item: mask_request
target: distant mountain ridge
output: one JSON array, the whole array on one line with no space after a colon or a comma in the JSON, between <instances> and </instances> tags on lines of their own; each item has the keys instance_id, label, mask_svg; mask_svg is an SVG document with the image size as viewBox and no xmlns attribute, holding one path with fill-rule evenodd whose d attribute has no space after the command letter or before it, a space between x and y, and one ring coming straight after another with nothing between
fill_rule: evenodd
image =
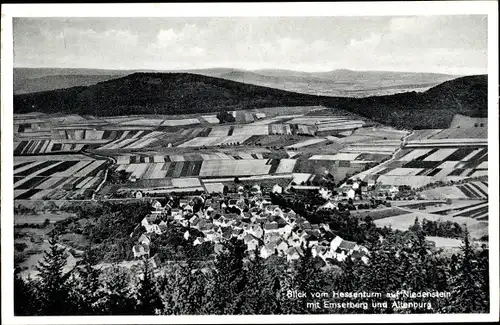
<instances>
[{"instance_id":1,"label":"distant mountain ridge","mask_svg":"<svg viewBox=\"0 0 500 325\"><path fill-rule=\"evenodd\" d=\"M125 76L137 72L180 73L190 73L226 79L261 86L301 93L324 96L338 96L361 97L390 94L412 90L421 91L425 90L440 83L458 77L450 75L429 73L396 72L380 71L357 71L342 69L325 72L305 72L275 69L266 69L253 71L228 68L216 68L172 71L144 70L108 70L86 69L40 68L14 68L14 94L29 93L79 86L87 86L102 81Z\"/></svg>"},{"instance_id":2,"label":"distant mountain ridge","mask_svg":"<svg viewBox=\"0 0 500 325\"><path fill-rule=\"evenodd\" d=\"M422 93L410 92L392 95L357 98L318 96L297 93L232 81L226 79L186 73L135 73L119 78L100 82L94 85L78 87L14 96L14 113L24 113L36 111L47 113L69 113L104 116L139 114L168 114L212 113L224 110L235 110L279 106L321 105L337 109L341 109L356 113L379 122L402 128L445 128L449 126L454 115L458 113L470 116L483 117L487 116L487 75L464 77L445 82Z\"/></svg>"}]
</instances>

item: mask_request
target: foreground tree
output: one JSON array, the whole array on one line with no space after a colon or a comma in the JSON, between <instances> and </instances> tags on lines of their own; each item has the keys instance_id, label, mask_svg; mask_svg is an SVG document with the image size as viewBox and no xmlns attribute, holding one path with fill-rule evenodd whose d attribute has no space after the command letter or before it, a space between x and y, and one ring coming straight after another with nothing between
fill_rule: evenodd
<instances>
[{"instance_id":1,"label":"foreground tree","mask_svg":"<svg viewBox=\"0 0 500 325\"><path fill-rule=\"evenodd\" d=\"M102 305L103 292L100 281L101 271L92 265L90 256L87 252L77 267L75 274L74 286L71 292L72 300L79 314L87 315L103 314Z\"/></svg>"},{"instance_id":2,"label":"foreground tree","mask_svg":"<svg viewBox=\"0 0 500 325\"><path fill-rule=\"evenodd\" d=\"M161 300L156 284L156 280L152 271L150 263L148 259L144 259L142 267L142 277L139 283L137 294L137 298L138 300L136 308L137 313L143 315L155 315L157 311L162 309L162 305Z\"/></svg>"},{"instance_id":3,"label":"foreground tree","mask_svg":"<svg viewBox=\"0 0 500 325\"><path fill-rule=\"evenodd\" d=\"M451 283L452 303L448 306L447 311L454 313L482 313L489 312L489 295L485 285L485 281L483 277L485 266L484 254L480 260L481 254L476 253L470 241L469 231L465 229L462 241L461 252L459 257L458 268L455 275L452 279Z\"/></svg>"},{"instance_id":4,"label":"foreground tree","mask_svg":"<svg viewBox=\"0 0 500 325\"><path fill-rule=\"evenodd\" d=\"M55 236L49 240L50 247L43 257L36 268L39 273L39 280L35 283L39 300L40 315L66 315L71 314L74 310L70 303L69 294L71 286L69 282L71 272L64 270L67 259L67 255L64 249L57 244Z\"/></svg>"}]
</instances>

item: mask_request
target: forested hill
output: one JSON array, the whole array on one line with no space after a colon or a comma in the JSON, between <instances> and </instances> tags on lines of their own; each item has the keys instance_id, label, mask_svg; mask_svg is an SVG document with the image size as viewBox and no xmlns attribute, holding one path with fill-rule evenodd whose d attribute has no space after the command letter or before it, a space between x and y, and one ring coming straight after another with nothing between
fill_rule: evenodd
<instances>
[{"instance_id":1,"label":"forested hill","mask_svg":"<svg viewBox=\"0 0 500 325\"><path fill-rule=\"evenodd\" d=\"M233 110L278 106L318 105L320 98L312 95L306 95L226 80L224 79L184 73L136 73L120 78L106 81L86 87L78 87L14 96L14 113L23 113L34 111L49 113L72 113L105 116L136 114L181 114L217 112L222 109Z\"/></svg>"},{"instance_id":2,"label":"forested hill","mask_svg":"<svg viewBox=\"0 0 500 325\"><path fill-rule=\"evenodd\" d=\"M487 101L487 75L478 75L458 78L443 83L421 93L411 92L385 96L378 96L362 98L332 98L324 102L325 106L347 110L369 118L375 121L401 128L414 129L437 128L448 128L456 113L474 117L487 117L488 106Z\"/></svg>"},{"instance_id":3,"label":"forested hill","mask_svg":"<svg viewBox=\"0 0 500 325\"><path fill-rule=\"evenodd\" d=\"M180 114L217 112L221 110L233 110L280 106L318 105L351 111L379 122L402 128L416 129L429 128L447 128L456 113L477 117L487 117L487 75L462 77L445 82L422 93L411 92L392 95L361 98L332 97L308 95L236 82L224 79L193 74L181 73L135 73L124 77L106 81L86 87L79 87L14 96L14 113L24 113L34 111L48 113L72 113L102 116L137 114Z\"/></svg>"}]
</instances>

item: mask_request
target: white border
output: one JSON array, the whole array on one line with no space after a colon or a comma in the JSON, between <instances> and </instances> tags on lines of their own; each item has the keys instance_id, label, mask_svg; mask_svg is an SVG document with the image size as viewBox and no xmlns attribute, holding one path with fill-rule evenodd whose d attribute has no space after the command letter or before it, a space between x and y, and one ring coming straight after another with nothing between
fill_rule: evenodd
<instances>
[{"instance_id":1,"label":"white border","mask_svg":"<svg viewBox=\"0 0 500 325\"><path fill-rule=\"evenodd\" d=\"M1 193L2 207L1 211L2 265L2 324L78 324L101 323L119 324L144 323L261 323L301 323L364 322L383 323L406 322L461 322L498 321L499 317L499 240L498 201L493 200L499 196L498 149L498 3L494 1L435 1L431 2L406 2L320 3L245 3L163 4L66 4L62 5L46 4L2 5L1 100L1 178L2 182ZM443 315L439 314L383 315L296 315L258 316L156 316L72 317L13 317L13 289L12 285L13 267L13 234L12 230L13 218L13 201L12 180L13 162L12 147L13 131L12 122L13 88L12 17L195 17L224 16L239 17L276 16L381 16L422 15L457 15L460 14L488 14L488 56L489 162L489 196L493 199L489 200L490 275L490 290L491 294L489 314L477 314Z\"/></svg>"}]
</instances>

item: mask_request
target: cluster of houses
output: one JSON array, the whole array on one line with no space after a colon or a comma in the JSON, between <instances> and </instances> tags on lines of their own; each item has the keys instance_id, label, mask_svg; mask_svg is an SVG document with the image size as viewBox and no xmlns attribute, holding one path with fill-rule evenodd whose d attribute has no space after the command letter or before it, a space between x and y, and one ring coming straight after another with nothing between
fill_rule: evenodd
<instances>
[{"instance_id":1,"label":"cluster of houses","mask_svg":"<svg viewBox=\"0 0 500 325\"><path fill-rule=\"evenodd\" d=\"M330 230L327 224L313 224L289 209L283 209L273 204L259 191L252 191L253 195L249 197L245 197L240 193L228 198L218 197L211 197L204 194L182 199L175 208L172 199L163 205L158 200L152 201L152 212L141 221L141 225L145 230L133 247L134 257L149 257L150 253L151 234L161 235L167 231L168 227L181 226L185 228L184 238L193 242L195 246L208 242L213 243L215 254L224 249L223 243L232 238L236 238L244 242L249 256L257 254L266 259L274 254L285 258L289 261L298 259L305 254L304 249L311 249L312 255L320 258L326 263L334 261L343 261L349 257L359 259L366 263L368 259L368 252L366 248L354 242L346 241ZM153 261L157 266L158 260Z\"/></svg>"}]
</instances>

